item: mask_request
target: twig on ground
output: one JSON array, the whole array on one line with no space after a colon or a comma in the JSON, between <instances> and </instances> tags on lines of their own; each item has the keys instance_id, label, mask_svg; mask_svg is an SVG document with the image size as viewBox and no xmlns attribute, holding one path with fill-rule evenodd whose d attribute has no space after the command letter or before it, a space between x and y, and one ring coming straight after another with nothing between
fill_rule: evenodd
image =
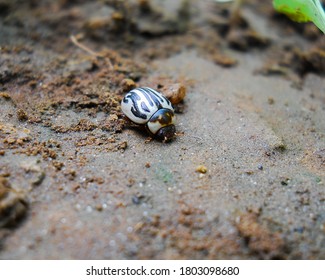
<instances>
[{"instance_id":1,"label":"twig on ground","mask_svg":"<svg viewBox=\"0 0 325 280\"><path fill-rule=\"evenodd\" d=\"M95 52L83 44L79 42L76 36L72 35L71 34L70 39L74 45L83 50L92 56L95 56L97 58L101 58L105 59L105 60L109 66L110 69L113 69L113 66L110 59L108 57L104 56L101 54L97 52Z\"/></svg>"}]
</instances>

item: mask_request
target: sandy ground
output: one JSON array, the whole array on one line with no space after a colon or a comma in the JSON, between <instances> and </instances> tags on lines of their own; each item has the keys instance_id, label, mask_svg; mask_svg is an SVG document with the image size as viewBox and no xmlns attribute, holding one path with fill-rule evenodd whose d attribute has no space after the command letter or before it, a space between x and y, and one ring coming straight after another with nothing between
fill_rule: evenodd
<instances>
[{"instance_id":1,"label":"sandy ground","mask_svg":"<svg viewBox=\"0 0 325 280\"><path fill-rule=\"evenodd\" d=\"M325 79L325 38L312 24L295 24L274 12L270 4L248 1L232 19L228 6L220 6L208 1L156 1L27 1L23 4L18 1L0 1L0 246L0 259L325 259ZM183 102L177 106L177 137L171 142L147 141L148 134L143 129L126 124L120 109L120 100L127 91L136 86L150 86L163 92L180 85L186 86L187 94ZM70 34L90 50L86 51L70 41Z\"/></svg>"}]
</instances>

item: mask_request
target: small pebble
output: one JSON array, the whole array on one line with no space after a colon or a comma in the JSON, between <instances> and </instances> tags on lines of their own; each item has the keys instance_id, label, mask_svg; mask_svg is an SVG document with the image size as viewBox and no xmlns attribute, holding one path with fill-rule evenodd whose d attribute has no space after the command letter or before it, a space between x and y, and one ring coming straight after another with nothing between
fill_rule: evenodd
<instances>
[{"instance_id":1,"label":"small pebble","mask_svg":"<svg viewBox=\"0 0 325 280\"><path fill-rule=\"evenodd\" d=\"M140 204L140 200L137 196L133 196L132 198L132 202L137 205Z\"/></svg>"},{"instance_id":2,"label":"small pebble","mask_svg":"<svg viewBox=\"0 0 325 280\"><path fill-rule=\"evenodd\" d=\"M169 99L172 104L174 104L174 105L179 103L185 98L186 94L186 90L185 86L180 83L176 83L176 84L169 85L163 92L165 97Z\"/></svg>"},{"instance_id":3,"label":"small pebble","mask_svg":"<svg viewBox=\"0 0 325 280\"><path fill-rule=\"evenodd\" d=\"M207 172L207 168L203 165L199 165L198 167L197 165L196 172L198 172L204 174Z\"/></svg>"},{"instance_id":4,"label":"small pebble","mask_svg":"<svg viewBox=\"0 0 325 280\"><path fill-rule=\"evenodd\" d=\"M18 109L17 112L17 117L19 121L24 121L28 120L28 117L26 113L23 109Z\"/></svg>"},{"instance_id":5,"label":"small pebble","mask_svg":"<svg viewBox=\"0 0 325 280\"><path fill-rule=\"evenodd\" d=\"M123 79L122 82L122 88L124 92L127 92L135 88L136 88L136 83L131 79L126 78L128 79Z\"/></svg>"}]
</instances>

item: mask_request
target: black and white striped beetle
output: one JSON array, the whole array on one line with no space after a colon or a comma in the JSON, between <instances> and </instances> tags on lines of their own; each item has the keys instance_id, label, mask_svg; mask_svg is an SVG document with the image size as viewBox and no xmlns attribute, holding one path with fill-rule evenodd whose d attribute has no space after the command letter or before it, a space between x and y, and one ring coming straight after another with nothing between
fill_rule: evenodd
<instances>
[{"instance_id":1,"label":"black and white striped beetle","mask_svg":"<svg viewBox=\"0 0 325 280\"><path fill-rule=\"evenodd\" d=\"M157 139L165 141L170 141L175 135L176 130L174 125L175 121L175 114L171 102L160 93L148 87L141 88L137 88L132 90L126 94L121 103L121 107L124 114L133 122L140 125L145 125L148 131Z\"/></svg>"}]
</instances>

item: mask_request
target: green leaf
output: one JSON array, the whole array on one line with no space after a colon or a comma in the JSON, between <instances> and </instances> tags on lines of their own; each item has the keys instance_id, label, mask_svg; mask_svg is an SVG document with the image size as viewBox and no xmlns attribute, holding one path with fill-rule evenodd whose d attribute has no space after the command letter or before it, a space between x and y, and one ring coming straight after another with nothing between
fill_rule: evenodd
<instances>
[{"instance_id":1,"label":"green leaf","mask_svg":"<svg viewBox=\"0 0 325 280\"><path fill-rule=\"evenodd\" d=\"M288 17L294 21L301 22L307 22L311 21L325 34L325 13L323 8L319 0L273 0L273 5L276 11L286 14Z\"/></svg>"}]
</instances>

